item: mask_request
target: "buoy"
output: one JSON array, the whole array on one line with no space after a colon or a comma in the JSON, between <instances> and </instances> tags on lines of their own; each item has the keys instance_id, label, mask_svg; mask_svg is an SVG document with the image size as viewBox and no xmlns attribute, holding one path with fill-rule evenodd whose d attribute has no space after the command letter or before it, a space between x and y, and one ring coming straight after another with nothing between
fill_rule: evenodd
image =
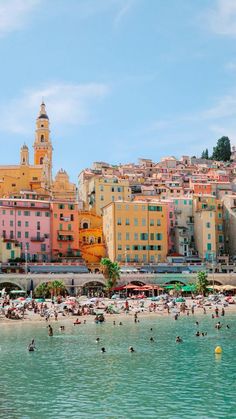
<instances>
[{"instance_id":1,"label":"buoy","mask_svg":"<svg viewBox=\"0 0 236 419\"><path fill-rule=\"evenodd\" d=\"M222 349L221 346L217 346L215 349L215 354L221 354L222 353Z\"/></svg>"}]
</instances>

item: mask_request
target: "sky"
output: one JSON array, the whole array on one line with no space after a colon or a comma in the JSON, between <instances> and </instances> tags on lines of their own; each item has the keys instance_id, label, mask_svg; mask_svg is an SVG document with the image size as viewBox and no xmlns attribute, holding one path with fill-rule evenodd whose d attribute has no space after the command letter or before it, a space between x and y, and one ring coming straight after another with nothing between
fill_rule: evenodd
<instances>
[{"instance_id":1,"label":"sky","mask_svg":"<svg viewBox=\"0 0 236 419\"><path fill-rule=\"evenodd\" d=\"M228 135L233 146L236 142L236 0L49 0L0 0L0 156L0 164L18 164L20 146L25 142L30 149L32 163L35 122L43 97L50 118L51 136L54 149L53 162L54 175L61 167L66 170L74 183L81 170L92 165L93 161L103 161L115 164L130 162L137 162L138 158L150 158L157 162L164 156L201 155L202 150L208 146L210 153L218 138Z\"/></svg>"}]
</instances>

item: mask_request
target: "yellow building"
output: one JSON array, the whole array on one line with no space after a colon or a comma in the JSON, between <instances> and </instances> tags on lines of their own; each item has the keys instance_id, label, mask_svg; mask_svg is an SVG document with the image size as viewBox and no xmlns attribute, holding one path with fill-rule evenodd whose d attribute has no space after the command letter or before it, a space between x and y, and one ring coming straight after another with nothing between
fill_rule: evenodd
<instances>
[{"instance_id":1,"label":"yellow building","mask_svg":"<svg viewBox=\"0 0 236 419\"><path fill-rule=\"evenodd\" d=\"M5 263L9 261L9 260L13 260L21 257L21 248L20 243L15 240L5 239L6 238L1 238L0 241L0 262Z\"/></svg>"},{"instance_id":2,"label":"yellow building","mask_svg":"<svg viewBox=\"0 0 236 419\"><path fill-rule=\"evenodd\" d=\"M168 251L168 215L167 204L163 203L133 202L125 201L127 202L113 202L107 205L103 210L103 231L107 249L108 257L113 261L118 261L122 263L130 262L141 263L150 263L165 262Z\"/></svg>"},{"instance_id":3,"label":"yellow building","mask_svg":"<svg viewBox=\"0 0 236 419\"><path fill-rule=\"evenodd\" d=\"M44 103L41 103L40 110L36 123L34 147L34 164L30 165L29 152L28 146L24 144L20 151L20 165L8 165L0 166L0 197L18 196L22 195L22 191L30 193L35 192L39 196L43 196L47 199L68 200L76 200L76 188L75 184L70 183L69 178L66 172L62 170L58 172L54 181L52 179L52 157L53 149L50 137L50 127L49 120Z\"/></svg>"},{"instance_id":4,"label":"yellow building","mask_svg":"<svg viewBox=\"0 0 236 419\"><path fill-rule=\"evenodd\" d=\"M92 271L99 267L100 262L101 258L106 257L106 248L105 243L103 238L102 223L102 217L97 215L95 212L83 210L84 211L79 211L79 246L81 255L86 262L88 266Z\"/></svg>"},{"instance_id":5,"label":"yellow building","mask_svg":"<svg viewBox=\"0 0 236 419\"><path fill-rule=\"evenodd\" d=\"M74 184L69 181L69 177L66 171L62 169L61 168L56 175L52 185L52 195L53 199L58 201L62 200L71 201L76 201L76 195L77 193L75 184Z\"/></svg>"},{"instance_id":6,"label":"yellow building","mask_svg":"<svg viewBox=\"0 0 236 419\"><path fill-rule=\"evenodd\" d=\"M199 255L202 259L211 260L209 261L215 260L217 256L223 254L224 250L224 239L223 216L223 209L221 201L217 199L213 196L207 195L202 196L195 196L193 200L194 231L195 244Z\"/></svg>"},{"instance_id":7,"label":"yellow building","mask_svg":"<svg viewBox=\"0 0 236 419\"><path fill-rule=\"evenodd\" d=\"M131 201L131 189L128 180L120 179L114 176L104 176L93 174L90 172L86 173L86 174L82 172L79 177L79 197L83 202L84 208L87 209L95 210L96 214L101 215L102 213L102 208L111 202L118 201Z\"/></svg>"}]
</instances>

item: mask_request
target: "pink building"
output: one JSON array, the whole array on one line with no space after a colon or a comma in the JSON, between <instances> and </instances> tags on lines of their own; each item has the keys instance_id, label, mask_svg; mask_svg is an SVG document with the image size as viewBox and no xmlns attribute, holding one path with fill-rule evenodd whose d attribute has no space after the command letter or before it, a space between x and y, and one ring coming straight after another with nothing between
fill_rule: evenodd
<instances>
[{"instance_id":1,"label":"pink building","mask_svg":"<svg viewBox=\"0 0 236 419\"><path fill-rule=\"evenodd\" d=\"M19 242L21 247L21 256L29 261L46 261L50 260L51 256L50 230L51 226L51 218L50 203L46 201L42 201L30 199L0 199L0 236L7 239L10 247L11 240Z\"/></svg>"}]
</instances>

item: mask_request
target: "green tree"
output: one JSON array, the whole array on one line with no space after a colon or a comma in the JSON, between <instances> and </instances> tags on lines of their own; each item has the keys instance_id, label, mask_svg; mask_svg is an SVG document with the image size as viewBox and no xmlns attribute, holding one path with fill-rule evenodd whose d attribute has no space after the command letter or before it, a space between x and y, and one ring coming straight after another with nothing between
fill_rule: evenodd
<instances>
[{"instance_id":1,"label":"green tree","mask_svg":"<svg viewBox=\"0 0 236 419\"><path fill-rule=\"evenodd\" d=\"M178 297L181 293L182 288L182 284L180 283L175 283L174 286L173 291L175 296Z\"/></svg>"},{"instance_id":2,"label":"green tree","mask_svg":"<svg viewBox=\"0 0 236 419\"><path fill-rule=\"evenodd\" d=\"M50 293L49 288L47 283L42 283L40 284L39 284L37 288L36 288L34 293L35 295L35 297L41 297L45 298L50 297Z\"/></svg>"},{"instance_id":3,"label":"green tree","mask_svg":"<svg viewBox=\"0 0 236 419\"><path fill-rule=\"evenodd\" d=\"M102 268L103 274L106 280L106 289L110 295L112 288L114 288L115 287L120 277L120 268L118 263L117 262L113 262L108 258L102 258L100 263Z\"/></svg>"},{"instance_id":4,"label":"green tree","mask_svg":"<svg viewBox=\"0 0 236 419\"><path fill-rule=\"evenodd\" d=\"M58 280L54 280L54 281L48 283L48 288L52 296L64 295L66 291L65 286L63 281Z\"/></svg>"},{"instance_id":5,"label":"green tree","mask_svg":"<svg viewBox=\"0 0 236 419\"><path fill-rule=\"evenodd\" d=\"M213 148L213 150L212 159L218 161L229 161L231 157L231 147L229 138L225 136L224 136L219 139L218 139L216 147Z\"/></svg>"},{"instance_id":6,"label":"green tree","mask_svg":"<svg viewBox=\"0 0 236 419\"><path fill-rule=\"evenodd\" d=\"M198 292L199 293L205 296L207 294L208 290L209 282L207 277L207 273L202 271L199 271L197 275L197 279L196 288Z\"/></svg>"}]
</instances>

